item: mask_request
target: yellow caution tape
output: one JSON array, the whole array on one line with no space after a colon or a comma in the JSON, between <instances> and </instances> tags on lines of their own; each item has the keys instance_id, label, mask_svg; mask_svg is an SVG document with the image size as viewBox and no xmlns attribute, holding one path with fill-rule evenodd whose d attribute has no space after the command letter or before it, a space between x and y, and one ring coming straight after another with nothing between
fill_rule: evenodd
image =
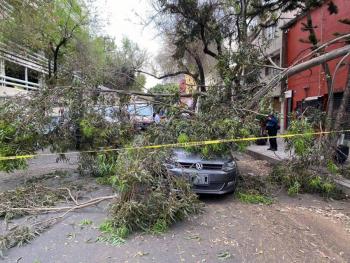
<instances>
[{"instance_id":1,"label":"yellow caution tape","mask_svg":"<svg viewBox=\"0 0 350 263\"><path fill-rule=\"evenodd\" d=\"M199 146L215 144L224 143L236 142L253 141L260 139L283 138L290 138L300 136L309 136L329 134L336 133L341 133L350 132L350 130L343 130L339 131L326 131L310 133L283 134L274 136L254 137L223 139L209 140L180 143L167 144L153 145L140 146L132 147L128 147L112 149L90 150L84 151L80 151L60 153L36 154L28 155L24 155L10 156L0 157L0 161L9 160L24 159L28 159L40 156L52 156L62 154L69 155L83 153L92 153L109 152L125 150L134 150L149 149L172 148L181 148L195 146Z\"/></svg>"},{"instance_id":2,"label":"yellow caution tape","mask_svg":"<svg viewBox=\"0 0 350 263\"><path fill-rule=\"evenodd\" d=\"M39 154L37 155L22 155L14 156L0 157L0 161L3 160L9 160L22 159L26 159L33 158L39 155Z\"/></svg>"}]
</instances>

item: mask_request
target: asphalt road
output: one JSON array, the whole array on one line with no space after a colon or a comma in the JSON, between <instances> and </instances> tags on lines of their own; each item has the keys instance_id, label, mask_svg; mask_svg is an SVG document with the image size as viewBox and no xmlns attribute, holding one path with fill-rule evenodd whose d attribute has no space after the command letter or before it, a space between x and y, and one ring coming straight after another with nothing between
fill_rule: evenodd
<instances>
[{"instance_id":1,"label":"asphalt road","mask_svg":"<svg viewBox=\"0 0 350 263\"><path fill-rule=\"evenodd\" d=\"M297 198L291 198L282 193L277 196L274 205L260 205L244 204L237 200L231 195L220 197L201 197L205 204L205 210L202 214L194 216L183 222L177 224L164 234L159 236L153 236L149 234L134 234L123 245L115 246L95 241L99 235L98 226L107 217L106 203L70 214L65 220L55 225L35 239L31 244L21 247L10 249L5 255L4 262L39 263L48 263L143 262L293 262L350 262L350 206L349 201L325 201L321 197L309 195L301 195ZM242 172L257 173L262 173L265 164L245 157L240 160ZM90 194L96 196L108 194L111 190L105 187L101 187ZM80 226L80 222L85 219L93 220L93 224L85 227Z\"/></svg>"},{"instance_id":2,"label":"asphalt road","mask_svg":"<svg viewBox=\"0 0 350 263\"><path fill-rule=\"evenodd\" d=\"M99 234L97 227L107 215L103 206L91 208L72 214L66 219L44 233L27 246L11 249L7 255L5 262L23 262L27 263L40 262L74 263L83 262L209 262L350 262L350 234L349 203L333 202L329 203L309 195L305 195L298 199L283 197L275 204L270 206L245 204L233 199L232 194L221 198L205 198L206 208L204 213L176 225L168 232L160 236L154 236L146 234L135 235L128 239L125 244L114 246L95 241ZM82 228L79 224L83 219L89 219L93 221L93 225Z\"/></svg>"}]
</instances>

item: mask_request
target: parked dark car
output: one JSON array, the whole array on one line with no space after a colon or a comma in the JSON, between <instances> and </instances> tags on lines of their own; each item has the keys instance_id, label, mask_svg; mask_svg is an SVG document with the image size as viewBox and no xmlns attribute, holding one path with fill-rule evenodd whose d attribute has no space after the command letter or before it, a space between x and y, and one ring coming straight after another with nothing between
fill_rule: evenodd
<instances>
[{"instance_id":1,"label":"parked dark car","mask_svg":"<svg viewBox=\"0 0 350 263\"><path fill-rule=\"evenodd\" d=\"M201 157L200 154L186 152L184 149L174 149L173 154L172 163L166 165L168 172L174 175L181 176L189 180L192 185L192 188L195 193L202 194L222 194L231 193L235 190L239 172L236 162L231 156L219 157L207 159Z\"/></svg>"}]
</instances>

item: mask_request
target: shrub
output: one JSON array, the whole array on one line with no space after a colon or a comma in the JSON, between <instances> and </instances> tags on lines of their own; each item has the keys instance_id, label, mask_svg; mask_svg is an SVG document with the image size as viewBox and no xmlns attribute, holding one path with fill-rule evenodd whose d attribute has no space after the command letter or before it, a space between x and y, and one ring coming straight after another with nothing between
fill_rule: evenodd
<instances>
[{"instance_id":1,"label":"shrub","mask_svg":"<svg viewBox=\"0 0 350 263\"><path fill-rule=\"evenodd\" d=\"M78 170L81 175L86 175L96 177L106 177L106 179L100 179L99 182L104 184L108 182L107 178L112 176L116 174L116 160L117 152L112 152L114 153L108 152L110 153L102 153L98 154L92 153L81 153L79 157L79 163Z\"/></svg>"},{"instance_id":2,"label":"shrub","mask_svg":"<svg viewBox=\"0 0 350 263\"><path fill-rule=\"evenodd\" d=\"M87 138L92 138L95 133L96 133L96 129L92 123L87 119L82 119L80 123L80 127L83 135Z\"/></svg>"},{"instance_id":3,"label":"shrub","mask_svg":"<svg viewBox=\"0 0 350 263\"><path fill-rule=\"evenodd\" d=\"M273 203L273 200L269 197L264 196L259 194L254 194L244 193L238 192L237 195L240 201L247 203L256 204L264 204L269 205Z\"/></svg>"},{"instance_id":4,"label":"shrub","mask_svg":"<svg viewBox=\"0 0 350 263\"><path fill-rule=\"evenodd\" d=\"M289 150L294 149L294 152L297 157L302 158L306 157L312 151L312 147L314 143L314 139L315 140L313 135L310 134L314 132L314 131L311 124L306 121L308 120L304 119L292 120L288 128L288 133L286 134L304 134L301 136L296 136L289 138L285 139L286 143L286 149Z\"/></svg>"},{"instance_id":5,"label":"shrub","mask_svg":"<svg viewBox=\"0 0 350 263\"><path fill-rule=\"evenodd\" d=\"M330 159L327 163L327 168L330 173L334 174L338 173L339 169L335 163L331 160Z\"/></svg>"},{"instance_id":6,"label":"shrub","mask_svg":"<svg viewBox=\"0 0 350 263\"><path fill-rule=\"evenodd\" d=\"M118 227L116 230L116 234L121 238L127 238L129 235L129 231L127 227L125 226L120 226L122 227Z\"/></svg>"},{"instance_id":7,"label":"shrub","mask_svg":"<svg viewBox=\"0 0 350 263\"><path fill-rule=\"evenodd\" d=\"M279 184L284 186L287 190L290 196L294 196L300 193L306 192L309 193L318 193L326 197L330 197L339 199L344 197L344 193L339 189L338 189L333 181L328 174L322 174L316 171L309 169L309 167L302 165L305 163L294 162L277 165L269 176L271 182Z\"/></svg>"},{"instance_id":8,"label":"shrub","mask_svg":"<svg viewBox=\"0 0 350 263\"><path fill-rule=\"evenodd\" d=\"M301 186L299 182L298 181L294 181L294 182L288 189L288 195L291 196L295 196L300 192L300 188Z\"/></svg>"},{"instance_id":9,"label":"shrub","mask_svg":"<svg viewBox=\"0 0 350 263\"><path fill-rule=\"evenodd\" d=\"M106 177L112 176L115 175L116 171L116 159L114 154L110 153L106 154L98 154L97 158L98 172L99 176Z\"/></svg>"},{"instance_id":10,"label":"shrub","mask_svg":"<svg viewBox=\"0 0 350 263\"><path fill-rule=\"evenodd\" d=\"M161 219L157 219L156 223L152 226L151 231L152 233L156 234L160 234L166 232L168 229L168 225L166 221L167 220Z\"/></svg>"},{"instance_id":11,"label":"shrub","mask_svg":"<svg viewBox=\"0 0 350 263\"><path fill-rule=\"evenodd\" d=\"M328 195L335 190L336 187L334 183L330 182L325 182L322 184L322 188L321 188L324 193Z\"/></svg>"},{"instance_id":12,"label":"shrub","mask_svg":"<svg viewBox=\"0 0 350 263\"><path fill-rule=\"evenodd\" d=\"M322 180L320 176L317 176L313 178L309 181L309 186L311 190L316 192L321 190L319 189L322 189Z\"/></svg>"},{"instance_id":13,"label":"shrub","mask_svg":"<svg viewBox=\"0 0 350 263\"><path fill-rule=\"evenodd\" d=\"M166 170L163 165L169 157L169 153L165 151L145 150L137 151L124 151L118 156L117 165L117 176L114 177L114 184L120 193L120 199L113 203L109 209L110 221L114 229L122 228L127 228L129 232L140 231L155 232L153 233L164 232L172 223L182 220L191 214L201 211L201 204L198 200L197 196L193 193L188 182L181 178L167 174Z\"/></svg>"}]
</instances>

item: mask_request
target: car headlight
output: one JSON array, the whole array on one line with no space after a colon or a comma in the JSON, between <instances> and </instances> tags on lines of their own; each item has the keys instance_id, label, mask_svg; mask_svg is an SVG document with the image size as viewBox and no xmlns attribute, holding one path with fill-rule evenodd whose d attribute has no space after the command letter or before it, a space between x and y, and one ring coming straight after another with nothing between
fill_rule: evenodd
<instances>
[{"instance_id":1,"label":"car headlight","mask_svg":"<svg viewBox=\"0 0 350 263\"><path fill-rule=\"evenodd\" d=\"M236 169L237 165L235 161L231 160L233 161L230 161L224 164L223 166L223 170L226 171L230 171Z\"/></svg>"}]
</instances>

